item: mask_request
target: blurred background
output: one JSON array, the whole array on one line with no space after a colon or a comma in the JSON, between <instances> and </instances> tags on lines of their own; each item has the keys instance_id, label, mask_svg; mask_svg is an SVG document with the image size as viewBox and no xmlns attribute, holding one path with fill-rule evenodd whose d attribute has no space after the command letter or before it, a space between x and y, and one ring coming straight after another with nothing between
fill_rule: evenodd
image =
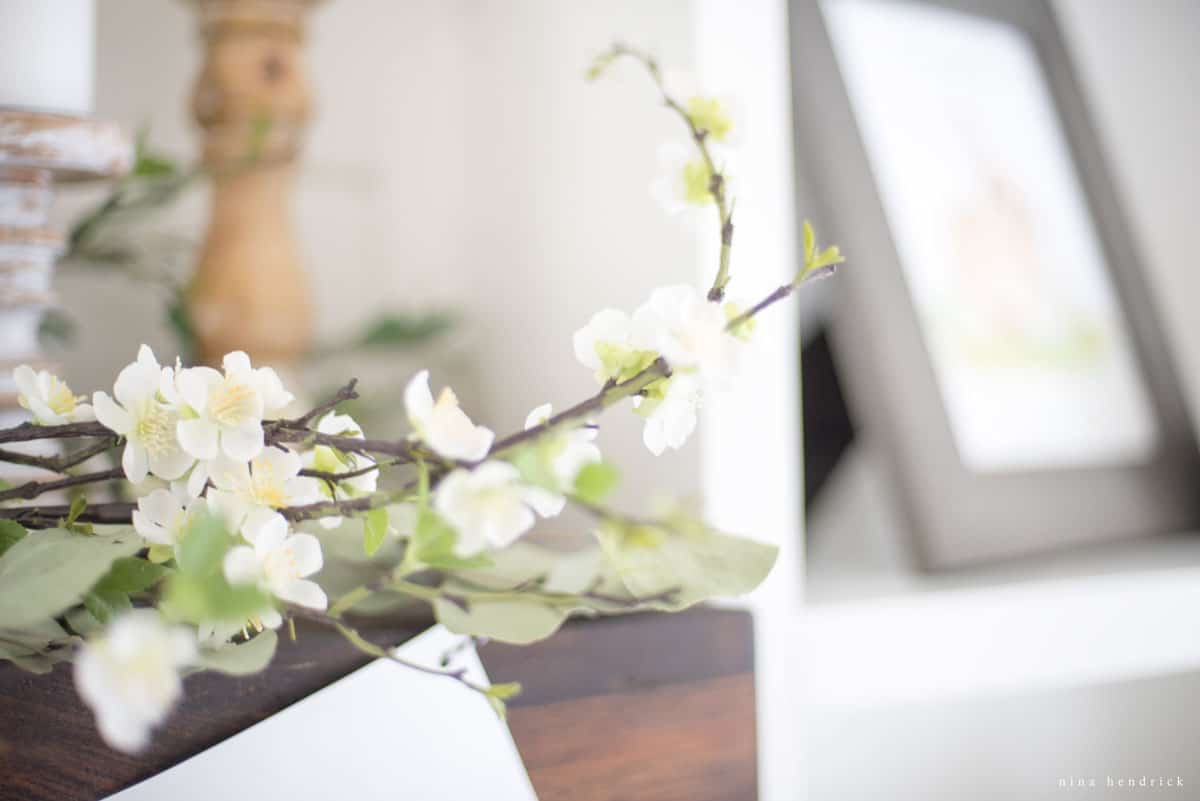
<instances>
[{"instance_id":1,"label":"blurred background","mask_svg":"<svg viewBox=\"0 0 1200 801\"><path fill-rule=\"evenodd\" d=\"M809 2L509 0L328 0L307 9L297 71L310 105L287 198L297 265L308 284L312 321L291 366L313 397L354 373L367 393L386 399L420 366L431 366L434 385L453 384L471 416L499 430L516 429L540 402L566 406L593 389L571 353L570 336L600 306L633 307L654 287L707 275L708 246L696 227L665 216L647 190L657 171L656 145L679 134L640 73L624 69L591 86L581 79L591 56L616 40L629 41L739 97L747 124L744 232L734 269L739 297L755 298L792 267L801 216L835 232L856 271L852 218L821 225L827 205L811 177L845 157L802 135L826 111L806 103L796 68L797 21L829 12ZM826 282L762 332L767 359L750 367L755 384L710 407L698 445L654 459L644 452L636 426L609 426L604 452L623 467L626 504L645 502L645 486L676 496L703 496L719 517L751 518L784 544L786 560L755 607L760 626L760 750L764 798L870 799L1196 798L1195 742L1200 741L1200 638L1190 620L1200 604L1200 539L1178 529L1096 544L1083 531L1065 543L930 571L889 457L886 433L861 416L844 344L875 329L840 280ZM62 265L53 282L64 319L43 345L77 391L100 389L145 340L165 359L196 346L173 309L202 251L213 196L210 178L190 179L205 147L193 89L204 70L203 3L100 0L95 17L95 115L140 133L143 177L166 179L163 198L109 220ZM1103 263L1106 271L1136 270L1158 332L1149 359L1169 362L1190 421L1200 412L1200 318L1191 309L1200 289L1194 243L1200 132L1200 4L1191 0L1056 0L1018 5L1050 10L1132 245L1137 264ZM61 228L78 231L110 198L111 186L62 190L53 215ZM403 424L381 403L371 429L398 432ZM930 372L926 352L915 345L901 371ZM1009 3L955 4L954 13L990 15ZM735 467L757 451L765 454L763 477ZM1157 777L1183 779L1183 787L1151 787ZM1107 778L1135 780L1135 787L1107 787ZM803 419L803 451L790 435Z\"/></svg>"}]
</instances>

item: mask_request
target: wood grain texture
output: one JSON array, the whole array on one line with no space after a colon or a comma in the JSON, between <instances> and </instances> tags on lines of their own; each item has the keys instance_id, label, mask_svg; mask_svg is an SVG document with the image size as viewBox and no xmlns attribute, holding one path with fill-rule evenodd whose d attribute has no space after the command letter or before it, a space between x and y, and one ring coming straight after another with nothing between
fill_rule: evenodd
<instances>
[{"instance_id":1,"label":"wood grain texture","mask_svg":"<svg viewBox=\"0 0 1200 801\"><path fill-rule=\"evenodd\" d=\"M524 648L491 644L480 649L485 664L494 681L521 680L527 690L512 704L509 719L516 740L542 801L589 799L656 801L737 801L755 798L755 730L751 620L746 613L700 609L676 615L648 615L572 623L548 641ZM134 757L110 751L97 737L91 715L74 694L69 665L60 665L49 676L32 676L0 662L0 799L97 799L176 764L258 722L368 662L328 629L299 625L299 641L282 643L272 667L266 674L238 679L207 673L187 678L185 699L144 753ZM378 643L400 643L424 628L424 621L404 624L361 624L361 630Z\"/></svg>"}]
</instances>

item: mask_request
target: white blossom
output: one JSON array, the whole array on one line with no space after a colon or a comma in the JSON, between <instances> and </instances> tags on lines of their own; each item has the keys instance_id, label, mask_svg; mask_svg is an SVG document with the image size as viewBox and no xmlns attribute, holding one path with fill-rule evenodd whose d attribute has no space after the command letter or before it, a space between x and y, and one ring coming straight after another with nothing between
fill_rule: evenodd
<instances>
[{"instance_id":1,"label":"white blossom","mask_svg":"<svg viewBox=\"0 0 1200 801\"><path fill-rule=\"evenodd\" d=\"M647 395L634 398L634 404L637 412L646 418L643 430L643 442L654 455L661 455L666 448L678 449L686 442L696 427L700 396L700 383L695 376L685 373L675 375L664 382L659 382Z\"/></svg>"},{"instance_id":2,"label":"white blossom","mask_svg":"<svg viewBox=\"0 0 1200 801\"><path fill-rule=\"evenodd\" d=\"M631 377L652 363L657 356L656 352L638 349L633 341L633 325L629 315L618 309L605 309L595 314L584 327L573 334L573 344L575 355L579 362L593 371L597 383L603 384L609 381L620 381Z\"/></svg>"},{"instance_id":3,"label":"white blossom","mask_svg":"<svg viewBox=\"0 0 1200 801\"><path fill-rule=\"evenodd\" d=\"M18 390L18 404L32 414L34 422L43 425L54 425L90 421L94 419L92 407L84 401L84 397L75 395L64 381L46 370L36 371L28 365L20 365L13 370L12 376Z\"/></svg>"},{"instance_id":4,"label":"white blossom","mask_svg":"<svg viewBox=\"0 0 1200 801\"><path fill-rule=\"evenodd\" d=\"M459 468L452 471L439 483L434 496L434 508L459 533L455 551L461 556L471 556L489 548L505 548L533 527L536 519L532 505L536 499L536 493L531 497L530 488L521 483L519 470L507 462L488 461L470 470Z\"/></svg>"},{"instance_id":5,"label":"white blossom","mask_svg":"<svg viewBox=\"0 0 1200 801\"><path fill-rule=\"evenodd\" d=\"M494 439L494 433L486 427L475 425L459 406L458 399L449 387L443 388L435 403L429 384L429 372L423 369L411 379L405 390L405 404L407 415L417 437L438 454L449 459L476 461L486 457Z\"/></svg>"},{"instance_id":6,"label":"white blossom","mask_svg":"<svg viewBox=\"0 0 1200 801\"><path fill-rule=\"evenodd\" d=\"M185 369L177 376L176 383L182 401L186 404L187 412L178 424L178 438L184 449L196 459L209 460L216 458L219 452L236 461L244 462L254 458L264 449L264 436L262 422L266 406L263 395L263 379L253 368L247 355L239 350L226 355L223 360L224 373L202 366Z\"/></svg>"},{"instance_id":7,"label":"white blossom","mask_svg":"<svg viewBox=\"0 0 1200 801\"><path fill-rule=\"evenodd\" d=\"M249 514L241 528L242 536L252 544L235 546L226 554L223 566L226 579L232 584L255 584L283 601L323 611L328 603L325 592L317 583L306 578L322 569L323 558L319 540L307 533L290 534L286 520L277 512L260 508ZM278 610L268 609L258 615L262 625L273 628L282 623Z\"/></svg>"},{"instance_id":8,"label":"white blossom","mask_svg":"<svg viewBox=\"0 0 1200 801\"><path fill-rule=\"evenodd\" d=\"M726 313L719 303L710 302L701 291L689 285L675 285L654 290L647 301L635 311L632 321L632 340L635 346L660 353L674 371L698 371L705 379L720 382L730 378L734 372L743 342L726 331L728 321Z\"/></svg>"},{"instance_id":9,"label":"white blossom","mask_svg":"<svg viewBox=\"0 0 1200 801\"><path fill-rule=\"evenodd\" d=\"M194 634L187 629L168 627L154 610L137 610L118 617L100 637L86 641L75 658L74 679L79 694L94 711L100 733L112 747L128 752L138 751L148 744L151 730L163 721L183 692L179 670L193 661L196 652Z\"/></svg>"},{"instance_id":10,"label":"white blossom","mask_svg":"<svg viewBox=\"0 0 1200 801\"><path fill-rule=\"evenodd\" d=\"M205 499L191 497L183 486L177 482L169 488L157 488L137 499L137 507L132 513L132 523L137 532L151 544L174 547L197 517L206 510L208 505Z\"/></svg>"},{"instance_id":11,"label":"white blossom","mask_svg":"<svg viewBox=\"0 0 1200 801\"><path fill-rule=\"evenodd\" d=\"M232 529L238 528L249 513L260 508L275 509L317 502L322 499L316 479L299 475L302 465L301 456L290 450L270 446L248 463L236 462L221 455L209 465L209 479L213 485L206 494L211 510L220 515Z\"/></svg>"},{"instance_id":12,"label":"white blossom","mask_svg":"<svg viewBox=\"0 0 1200 801\"><path fill-rule=\"evenodd\" d=\"M601 461L602 454L594 442L598 433L594 425L589 423L560 434L550 444L552 453L550 465L560 492L570 491L580 470L587 464ZM541 487L529 487L528 501L541 517L550 517L561 513L567 501L563 495ZM553 410L551 404L543 404L530 412L525 422L525 429L528 430L542 424L552 416Z\"/></svg>"},{"instance_id":13,"label":"white blossom","mask_svg":"<svg viewBox=\"0 0 1200 801\"><path fill-rule=\"evenodd\" d=\"M177 410L160 397L160 389L169 378L169 373L160 366L149 346L142 345L137 360L119 373L113 389L115 400L106 393L97 391L93 396L93 407L97 421L127 440L121 462L126 476L133 484L141 483L149 473L167 480L174 480L183 475L193 463L192 457L181 448L176 436Z\"/></svg>"},{"instance_id":14,"label":"white blossom","mask_svg":"<svg viewBox=\"0 0 1200 801\"><path fill-rule=\"evenodd\" d=\"M354 473L364 470L368 471L332 483L322 480L316 480L316 487L321 494L331 500L340 500L374 492L377 486L378 470L368 470L376 462L369 457L358 453L341 451L325 445L317 445L300 456L304 467L325 473L338 474ZM316 427L318 432L323 434L361 439L364 433L351 416L331 411L322 417ZM343 522L341 516L327 516L319 519L317 523L326 528L335 528Z\"/></svg>"}]
</instances>

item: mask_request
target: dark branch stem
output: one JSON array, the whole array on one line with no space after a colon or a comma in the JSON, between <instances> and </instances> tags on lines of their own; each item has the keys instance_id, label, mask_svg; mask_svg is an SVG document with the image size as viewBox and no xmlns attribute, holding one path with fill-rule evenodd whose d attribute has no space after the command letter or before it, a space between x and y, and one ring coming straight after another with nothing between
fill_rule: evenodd
<instances>
[{"instance_id":1,"label":"dark branch stem","mask_svg":"<svg viewBox=\"0 0 1200 801\"><path fill-rule=\"evenodd\" d=\"M0 492L0 502L17 499L31 500L45 493L93 483L121 479L125 477L122 468L114 468L50 481L32 481Z\"/></svg>"},{"instance_id":2,"label":"dark branch stem","mask_svg":"<svg viewBox=\"0 0 1200 801\"><path fill-rule=\"evenodd\" d=\"M0 449L0 461L9 463L41 468L53 472L63 472L84 462L93 457L110 449L119 443L119 438L113 435L107 440L103 440L74 453L61 456L42 456Z\"/></svg>"},{"instance_id":3,"label":"dark branch stem","mask_svg":"<svg viewBox=\"0 0 1200 801\"><path fill-rule=\"evenodd\" d=\"M27 528L48 528L58 526L70 513L70 507L66 505L48 505L50 506L0 507L0 519L13 519ZM75 519L79 522L102 524L129 524L136 504L124 502L111 503L91 504Z\"/></svg>"},{"instance_id":4,"label":"dark branch stem","mask_svg":"<svg viewBox=\"0 0 1200 801\"><path fill-rule=\"evenodd\" d=\"M12 428L0 430L0 443L19 442L53 439L60 439L82 437L100 437L112 439L115 434L98 422L90 422L72 423L57 425L42 425L26 422Z\"/></svg>"},{"instance_id":5,"label":"dark branch stem","mask_svg":"<svg viewBox=\"0 0 1200 801\"><path fill-rule=\"evenodd\" d=\"M354 400L360 398L356 391L357 379L353 377L347 384L343 386L329 399L298 418L278 421L280 427L307 429L311 422L320 418L343 402Z\"/></svg>"},{"instance_id":6,"label":"dark branch stem","mask_svg":"<svg viewBox=\"0 0 1200 801\"><path fill-rule=\"evenodd\" d=\"M443 669L408 660L395 654L392 650L378 645L364 638L358 631L339 620L324 613L296 605L289 605L288 611L291 616L303 619L334 628L353 645L360 650L369 655L385 659L407 668L431 675L452 679L481 694L487 694L487 687L473 681L467 677L465 668Z\"/></svg>"},{"instance_id":7,"label":"dark branch stem","mask_svg":"<svg viewBox=\"0 0 1200 801\"><path fill-rule=\"evenodd\" d=\"M602 412L621 400L634 396L660 378L667 377L672 373L665 360L660 357L643 370L626 381L607 385L593 396L558 414L551 417L539 425L511 435L495 443L489 453L490 458L529 441L534 440L552 431L563 428Z\"/></svg>"},{"instance_id":8,"label":"dark branch stem","mask_svg":"<svg viewBox=\"0 0 1200 801\"><path fill-rule=\"evenodd\" d=\"M709 301L718 302L723 299L725 288L729 281L730 258L734 229L731 207L726 196L727 183L724 174L717 166L708 144L709 131L699 127L683 105L670 95L666 87L656 60L645 52L619 44L612 47L614 56L629 56L643 65L653 80L665 105L679 116L686 126L704 162L710 176L710 191L717 207L719 228L719 261L718 270L708 294Z\"/></svg>"}]
</instances>

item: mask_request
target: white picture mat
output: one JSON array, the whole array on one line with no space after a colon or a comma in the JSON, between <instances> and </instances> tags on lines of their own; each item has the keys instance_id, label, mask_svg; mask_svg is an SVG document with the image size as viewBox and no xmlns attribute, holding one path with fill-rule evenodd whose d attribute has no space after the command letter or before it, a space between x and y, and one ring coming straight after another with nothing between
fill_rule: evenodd
<instances>
[{"instance_id":1,"label":"white picture mat","mask_svg":"<svg viewBox=\"0 0 1200 801\"><path fill-rule=\"evenodd\" d=\"M928 5L849 1L823 3L834 48L921 327L960 456L967 469L984 472L1145 463L1153 455L1160 435L1081 186L1033 45L1018 29L1005 23Z\"/></svg>"},{"instance_id":2,"label":"white picture mat","mask_svg":"<svg viewBox=\"0 0 1200 801\"><path fill-rule=\"evenodd\" d=\"M109 797L108 801L207 801L238 798L271 801L318 799L457 801L486 798L495 801L537 801L510 732L482 696L447 678L422 673L379 659L262 722L160 774ZM474 648L459 648L464 639L437 625L396 650L397 655L435 667L445 653L455 651L453 666L466 666L469 678L487 684L487 677Z\"/></svg>"}]
</instances>

